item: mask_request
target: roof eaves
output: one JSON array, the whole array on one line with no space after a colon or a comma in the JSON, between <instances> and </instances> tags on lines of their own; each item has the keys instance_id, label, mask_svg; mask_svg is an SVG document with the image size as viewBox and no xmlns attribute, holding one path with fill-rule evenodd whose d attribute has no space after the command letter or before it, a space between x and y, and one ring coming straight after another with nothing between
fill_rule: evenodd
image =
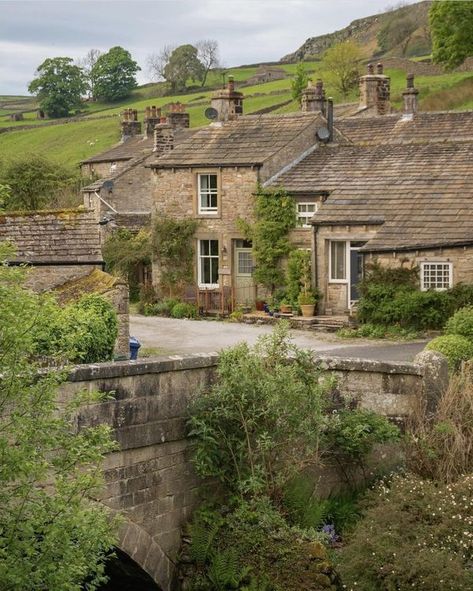
<instances>
[{"instance_id":1,"label":"roof eaves","mask_svg":"<svg viewBox=\"0 0 473 591\"><path fill-rule=\"evenodd\" d=\"M370 247L370 242L369 242L358 250L371 253L382 252L396 252L401 251L405 252L410 251L414 251L422 249L427 249L445 247L460 247L473 245L473 239L467 239L469 240L451 241L446 240L433 243L419 243L408 245L401 245L395 246L391 245Z\"/></svg>"}]
</instances>

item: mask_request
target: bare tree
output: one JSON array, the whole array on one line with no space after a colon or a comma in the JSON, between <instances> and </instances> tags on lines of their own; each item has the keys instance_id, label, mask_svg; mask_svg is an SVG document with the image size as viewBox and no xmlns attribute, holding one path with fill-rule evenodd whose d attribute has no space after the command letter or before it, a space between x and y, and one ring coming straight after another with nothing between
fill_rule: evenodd
<instances>
[{"instance_id":1,"label":"bare tree","mask_svg":"<svg viewBox=\"0 0 473 591\"><path fill-rule=\"evenodd\" d=\"M206 39L197 42L195 45L198 51L198 58L204 68L201 82L201 86L204 87L206 82L208 73L212 69L217 69L220 65L218 43L216 40Z\"/></svg>"},{"instance_id":2,"label":"bare tree","mask_svg":"<svg viewBox=\"0 0 473 591\"><path fill-rule=\"evenodd\" d=\"M176 46L170 45L166 45L157 53L153 53L148 55L146 59L148 75L151 80L154 81L165 80L165 68L168 63L173 52Z\"/></svg>"},{"instance_id":3,"label":"bare tree","mask_svg":"<svg viewBox=\"0 0 473 591\"><path fill-rule=\"evenodd\" d=\"M77 65L82 68L86 78L88 87L88 91L89 97L94 97L94 84L91 76L91 72L97 60L102 54L101 50L95 49L91 49L87 52L86 56L78 60L77 61Z\"/></svg>"}]
</instances>

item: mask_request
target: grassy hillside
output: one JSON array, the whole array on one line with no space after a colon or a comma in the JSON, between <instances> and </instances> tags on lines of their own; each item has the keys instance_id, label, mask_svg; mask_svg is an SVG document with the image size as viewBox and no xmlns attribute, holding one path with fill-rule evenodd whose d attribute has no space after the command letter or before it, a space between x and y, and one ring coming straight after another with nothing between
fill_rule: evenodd
<instances>
[{"instance_id":1,"label":"grassy hillside","mask_svg":"<svg viewBox=\"0 0 473 591\"><path fill-rule=\"evenodd\" d=\"M125 107L137 109L142 120L145 107L150 105L163 106L171 102L179 101L186 104L193 127L208 124L203 112L210 104L210 97L213 91L209 88L199 89L187 94L163 97L156 94L162 91L162 85L147 85L136 90L131 98L119 104L85 103L83 116L75 122L61 122L51 126L46 122L36 120L34 112L26 113L24 121L13 123L0 115L0 127L11 127L34 124L34 129L11 131L0 134L0 159L13 158L23 154L40 153L61 162L76 166L80 161L109 148L120 140L120 114ZM473 108L473 78L470 72L454 73L416 77L416 85L420 92L421 109L429 110ZM263 84L240 87L245 96L244 112L248 114L287 102L291 99L291 76L295 68L294 63L282 66L288 74L287 78ZM401 93L405 86L405 71L398 69L388 69L387 73L391 76L391 94L393 106L398 109L401 105ZM341 97L331 85L326 83L327 96L332 96L336 103L358 101L356 89L347 97ZM255 73L256 67L233 68L229 72L242 84ZM329 75L320 69L320 62L307 62L306 67L313 79L320 77L327 80ZM279 108L274 112L289 112L298 110L298 105L292 102ZM217 73L209 76L209 84L213 85L221 79ZM2 97L7 101L16 97Z\"/></svg>"}]
</instances>

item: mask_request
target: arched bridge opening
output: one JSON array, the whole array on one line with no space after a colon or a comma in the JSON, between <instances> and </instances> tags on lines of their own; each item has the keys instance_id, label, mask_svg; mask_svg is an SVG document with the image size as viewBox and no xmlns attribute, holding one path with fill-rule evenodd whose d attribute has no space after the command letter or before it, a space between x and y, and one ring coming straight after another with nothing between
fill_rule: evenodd
<instances>
[{"instance_id":1,"label":"arched bridge opening","mask_svg":"<svg viewBox=\"0 0 473 591\"><path fill-rule=\"evenodd\" d=\"M163 591L148 573L126 553L116 547L114 551L114 556L108 559L105 569L105 573L109 580L99 587L97 591Z\"/></svg>"}]
</instances>

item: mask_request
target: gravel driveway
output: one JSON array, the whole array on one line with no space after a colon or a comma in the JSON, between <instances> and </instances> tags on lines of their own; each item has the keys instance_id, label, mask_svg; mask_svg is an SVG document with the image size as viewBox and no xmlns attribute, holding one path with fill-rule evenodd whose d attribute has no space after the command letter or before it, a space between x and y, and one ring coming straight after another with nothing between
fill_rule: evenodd
<instances>
[{"instance_id":1,"label":"gravel driveway","mask_svg":"<svg viewBox=\"0 0 473 591\"><path fill-rule=\"evenodd\" d=\"M271 333L272 327L265 325L251 325L209 320L179 320L167 318L132 315L130 319L130 334L138 338L144 348L156 349L156 354L166 355L215 352L243 341L253 345L260 335ZM311 349L317 352L344 357L354 357L387 361L411 361L417 353L424 348L426 341L419 341L404 343L395 343L384 341L353 340L341 339L332 334L295 330L291 330L292 339L298 346Z\"/></svg>"}]
</instances>

